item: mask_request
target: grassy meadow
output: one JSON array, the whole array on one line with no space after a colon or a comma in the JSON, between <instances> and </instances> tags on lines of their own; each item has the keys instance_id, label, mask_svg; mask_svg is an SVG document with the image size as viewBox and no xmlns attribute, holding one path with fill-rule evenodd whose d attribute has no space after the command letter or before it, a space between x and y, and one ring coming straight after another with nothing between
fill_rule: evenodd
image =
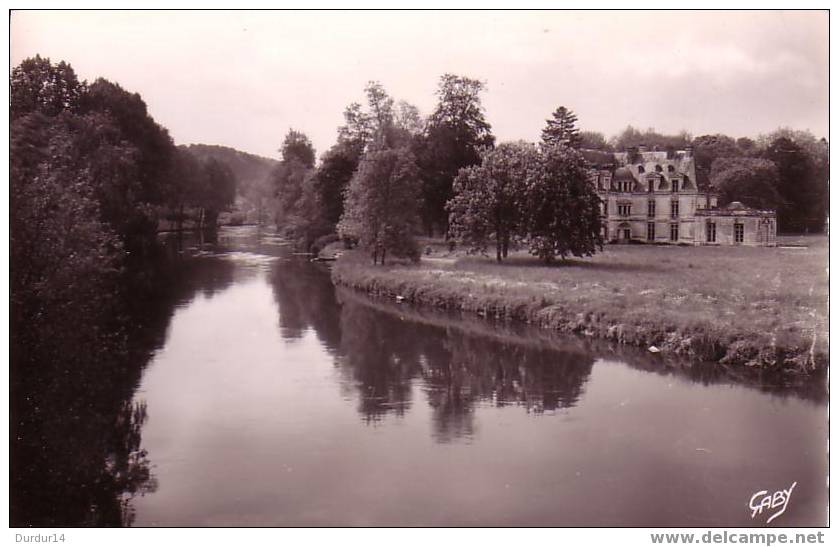
<instances>
[{"instance_id":1,"label":"grassy meadow","mask_svg":"<svg viewBox=\"0 0 839 547\"><path fill-rule=\"evenodd\" d=\"M807 373L827 368L828 239L824 235L781 239L779 248L611 245L591 258L564 260L548 266L521 250L499 265L492 257L470 256L456 250L452 252L440 241L423 241L426 252L419 264L394 263L375 267L364 253L345 253L332 269L335 282L374 294L423 305L469 311L488 317L525 321L539 326L646 347L654 346L662 351L701 359Z\"/></svg>"}]
</instances>

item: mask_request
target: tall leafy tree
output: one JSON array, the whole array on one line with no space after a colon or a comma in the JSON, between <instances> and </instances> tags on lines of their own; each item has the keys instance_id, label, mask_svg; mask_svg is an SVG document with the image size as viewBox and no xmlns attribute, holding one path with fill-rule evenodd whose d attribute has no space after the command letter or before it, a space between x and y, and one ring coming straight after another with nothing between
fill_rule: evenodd
<instances>
[{"instance_id":1,"label":"tall leafy tree","mask_svg":"<svg viewBox=\"0 0 839 547\"><path fill-rule=\"evenodd\" d=\"M417 214L419 202L419 184L414 156L406 146L398 149L370 150L365 154L348 188L343 215L338 226L339 235L346 238L357 239L362 248L369 250L374 264L379 263L384 264L387 253L418 259L419 255L414 236L417 225Z\"/></svg>"},{"instance_id":2,"label":"tall leafy tree","mask_svg":"<svg viewBox=\"0 0 839 547\"><path fill-rule=\"evenodd\" d=\"M369 115L364 111L361 103L353 102L347 107L343 113L345 124L338 128L338 143L344 145L356 148L359 155L363 152L367 144L371 139L374 132Z\"/></svg>"},{"instance_id":3,"label":"tall leafy tree","mask_svg":"<svg viewBox=\"0 0 839 547\"><path fill-rule=\"evenodd\" d=\"M578 148L581 142L580 130L576 127L577 117L573 112L564 106L559 106L553 113L551 119L546 120L546 126L542 132L542 142L548 145L562 145L574 148Z\"/></svg>"},{"instance_id":4,"label":"tall leafy tree","mask_svg":"<svg viewBox=\"0 0 839 547\"><path fill-rule=\"evenodd\" d=\"M579 149L599 150L607 152L611 152L613 149L603 134L595 131L582 131L578 134L580 135Z\"/></svg>"},{"instance_id":5,"label":"tall leafy tree","mask_svg":"<svg viewBox=\"0 0 839 547\"><path fill-rule=\"evenodd\" d=\"M422 131L424 123L416 107L404 101L394 102L380 82L370 81L366 87L367 106L366 111L358 102L348 106L344 113L345 125L339 128L338 142L323 155L314 180L314 189L318 197L325 221L334 226L341 217L344 207L343 201L347 186L354 173L365 150L371 149L394 148L412 145Z\"/></svg>"},{"instance_id":6,"label":"tall leafy tree","mask_svg":"<svg viewBox=\"0 0 839 547\"><path fill-rule=\"evenodd\" d=\"M171 171L175 156L175 146L167 130L155 122L148 112L147 106L139 94L127 91L117 84L99 77L88 89L81 102L82 113L99 113L108 116L119 131L123 139L137 149L137 154L134 159L137 167L137 176L140 187L140 194L136 196L137 201L154 204L162 204L165 197L167 185L172 184Z\"/></svg>"},{"instance_id":7,"label":"tall leafy tree","mask_svg":"<svg viewBox=\"0 0 839 547\"><path fill-rule=\"evenodd\" d=\"M513 239L523 236L526 214L523 199L526 193L528 177L539 162L538 153L534 145L522 142L514 143L503 143L494 149L485 151L480 165L462 168L454 182L454 195L448 204L450 231L453 237L467 244L474 251L485 252L490 241L494 239L497 262L507 257L509 246Z\"/></svg>"},{"instance_id":8,"label":"tall leafy tree","mask_svg":"<svg viewBox=\"0 0 839 547\"><path fill-rule=\"evenodd\" d=\"M300 194L297 201L294 205L294 212L290 219L290 229L294 234L301 248L310 249L317 238L335 232L335 223L327 220L318 184L317 171L312 170L307 172L302 182Z\"/></svg>"},{"instance_id":9,"label":"tall leafy tree","mask_svg":"<svg viewBox=\"0 0 839 547\"><path fill-rule=\"evenodd\" d=\"M28 340L32 346L22 344L16 357L37 353L38 348L59 347L63 346L53 337L81 335L81 333L65 333L62 324L100 316L102 303L107 291L97 295L116 271L121 245L113 231L101 220L90 170L78 169L74 159L77 135L65 123L56 123L38 112L16 118L11 127L10 162L11 291L12 295L13 340ZM47 337L39 342L29 336Z\"/></svg>"},{"instance_id":10,"label":"tall leafy tree","mask_svg":"<svg viewBox=\"0 0 839 547\"><path fill-rule=\"evenodd\" d=\"M692 142L694 158L695 158L695 170L699 189L707 189L711 184L711 173L714 162L719 159L741 157L743 152L734 139L725 135L719 134L712 135L703 135L695 138Z\"/></svg>"},{"instance_id":11,"label":"tall leafy tree","mask_svg":"<svg viewBox=\"0 0 839 547\"><path fill-rule=\"evenodd\" d=\"M539 165L528 178L524 208L526 212L526 232L531 253L548 263L558 257L563 259L567 256L591 256L603 244L601 232L601 201L588 179L587 163L577 151L565 146L546 146L541 149Z\"/></svg>"},{"instance_id":12,"label":"tall leafy tree","mask_svg":"<svg viewBox=\"0 0 839 547\"><path fill-rule=\"evenodd\" d=\"M214 158L209 158L203 165L202 185L198 204L204 211L202 227L216 228L218 214L235 201L237 181L232 169L226 164Z\"/></svg>"},{"instance_id":13,"label":"tall leafy tree","mask_svg":"<svg viewBox=\"0 0 839 547\"><path fill-rule=\"evenodd\" d=\"M62 112L74 112L78 108L80 99L86 91L86 84L79 81L73 69L68 63L61 61L57 64L52 64L50 59L37 55L33 58L28 58L12 69L10 81L10 110L12 119L36 111L48 116L55 116Z\"/></svg>"},{"instance_id":14,"label":"tall leafy tree","mask_svg":"<svg viewBox=\"0 0 839 547\"><path fill-rule=\"evenodd\" d=\"M179 230L183 228L183 223L186 218L186 208L197 204L201 191L203 174L200 162L188 148L177 148L172 175L178 183L171 185L166 200L174 212Z\"/></svg>"},{"instance_id":15,"label":"tall leafy tree","mask_svg":"<svg viewBox=\"0 0 839 547\"><path fill-rule=\"evenodd\" d=\"M367 101L367 109L358 103L351 103L344 112L345 124L339 128L338 143L357 147L361 155L369 146L394 148L404 145L405 133L414 131L420 122L418 110L407 102L401 101L397 104L379 81L369 81L364 90Z\"/></svg>"},{"instance_id":16,"label":"tall leafy tree","mask_svg":"<svg viewBox=\"0 0 839 547\"><path fill-rule=\"evenodd\" d=\"M412 136L418 136L422 134L425 128L425 123L417 107L403 100L398 102L395 108L394 122L397 128L406 134Z\"/></svg>"},{"instance_id":17,"label":"tall leafy tree","mask_svg":"<svg viewBox=\"0 0 839 547\"><path fill-rule=\"evenodd\" d=\"M781 185L789 187L781 193L787 195L796 194L799 199L786 215L792 223L788 226L781 229L816 231L823 231L827 217L829 170L829 145L824 138L818 139L808 131L799 131L786 128L780 128L767 135L760 135L757 140L757 148L762 150L762 155L776 162L781 172ZM798 165L797 152L790 154L783 150L795 151L800 150L806 157L807 168ZM785 179L785 172L791 177L800 176L797 181L793 178Z\"/></svg>"},{"instance_id":18,"label":"tall leafy tree","mask_svg":"<svg viewBox=\"0 0 839 547\"><path fill-rule=\"evenodd\" d=\"M394 100L386 91L380 82L370 81L365 89L369 108L368 117L370 121L372 135L372 141L376 147L388 146L394 146L392 141L394 125Z\"/></svg>"},{"instance_id":19,"label":"tall leafy tree","mask_svg":"<svg viewBox=\"0 0 839 547\"><path fill-rule=\"evenodd\" d=\"M275 167L271 174L271 183L275 198L275 221L279 230L285 224L287 228L296 212L295 207L302 194L304 181L314 167L315 157L315 150L307 136L301 132L291 129L285 137L280 150L282 157L280 164Z\"/></svg>"},{"instance_id":20,"label":"tall leafy tree","mask_svg":"<svg viewBox=\"0 0 839 547\"><path fill-rule=\"evenodd\" d=\"M452 185L455 177L461 168L481 163L481 149L493 147L495 141L490 124L486 121L480 95L485 90L485 84L478 80L452 74L444 74L440 79L437 93L437 105L427 121L425 136L416 147L422 185L423 208L422 217L426 231L431 232L436 228L448 233L448 216L444 206L452 196Z\"/></svg>"},{"instance_id":21,"label":"tall leafy tree","mask_svg":"<svg viewBox=\"0 0 839 547\"><path fill-rule=\"evenodd\" d=\"M778 189L783 201L778 211L779 230L787 231L806 231L812 228L820 229L823 222L821 216L825 202L826 192L814 175L814 163L802 147L787 137L779 137L770 144L764 153L764 157L774 162L777 167L779 175L779 184Z\"/></svg>"},{"instance_id":22,"label":"tall leafy tree","mask_svg":"<svg viewBox=\"0 0 839 547\"><path fill-rule=\"evenodd\" d=\"M296 162L306 168L312 168L315 164L315 150L309 138L304 133L291 128L286 135L279 151L282 156L282 162L286 164Z\"/></svg>"},{"instance_id":23,"label":"tall leafy tree","mask_svg":"<svg viewBox=\"0 0 839 547\"><path fill-rule=\"evenodd\" d=\"M345 142L338 142L325 153L322 157L313 182L315 191L322 206L325 220L334 226L339 221L344 209L344 197L347 186L357 168L359 160L359 154L357 148Z\"/></svg>"},{"instance_id":24,"label":"tall leafy tree","mask_svg":"<svg viewBox=\"0 0 839 547\"><path fill-rule=\"evenodd\" d=\"M725 204L735 201L739 201L748 206L763 209L777 209L782 203L782 199L778 191L779 181L779 174L776 165L771 161L765 159L741 157L721 158L714 161L711 171L711 185L720 195L721 204Z\"/></svg>"}]
</instances>

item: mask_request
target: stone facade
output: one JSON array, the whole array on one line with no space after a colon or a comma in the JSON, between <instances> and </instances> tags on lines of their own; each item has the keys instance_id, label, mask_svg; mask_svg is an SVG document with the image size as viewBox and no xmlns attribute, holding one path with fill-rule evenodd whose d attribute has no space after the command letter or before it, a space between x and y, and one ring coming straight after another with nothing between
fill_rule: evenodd
<instances>
[{"instance_id":1,"label":"stone facade","mask_svg":"<svg viewBox=\"0 0 839 547\"><path fill-rule=\"evenodd\" d=\"M590 164L589 176L603 203L604 239L611 243L643 242L648 243L703 245L747 245L774 246L776 242L775 212L750 209L737 202L723 208L717 208L717 195L698 189L694 159L690 149L671 153L656 151L648 152L642 148L637 154L620 153L610 154L583 152Z\"/></svg>"},{"instance_id":2,"label":"stone facade","mask_svg":"<svg viewBox=\"0 0 839 547\"><path fill-rule=\"evenodd\" d=\"M736 245L759 246L777 246L777 225L775 212L748 208L741 203L735 201L722 208L710 208L696 212L696 227L704 227L704 238L700 233L700 240L695 244L708 245Z\"/></svg>"}]
</instances>

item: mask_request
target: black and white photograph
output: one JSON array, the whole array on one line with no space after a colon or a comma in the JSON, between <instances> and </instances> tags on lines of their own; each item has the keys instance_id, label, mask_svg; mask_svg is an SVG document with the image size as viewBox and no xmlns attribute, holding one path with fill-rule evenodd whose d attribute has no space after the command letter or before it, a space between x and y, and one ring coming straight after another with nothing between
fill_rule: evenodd
<instances>
[{"instance_id":1,"label":"black and white photograph","mask_svg":"<svg viewBox=\"0 0 839 547\"><path fill-rule=\"evenodd\" d=\"M62 543L80 528L532 528L641 529L640 544L823 543L829 520L829 10L118 10L10 9L9 16L8 312L8 536L16 543Z\"/></svg>"}]
</instances>

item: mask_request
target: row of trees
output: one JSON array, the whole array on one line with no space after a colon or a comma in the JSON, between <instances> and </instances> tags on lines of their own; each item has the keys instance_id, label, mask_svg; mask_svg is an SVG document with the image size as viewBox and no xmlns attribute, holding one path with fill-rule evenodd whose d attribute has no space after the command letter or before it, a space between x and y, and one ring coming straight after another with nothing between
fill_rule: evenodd
<instances>
[{"instance_id":1,"label":"row of trees","mask_svg":"<svg viewBox=\"0 0 839 547\"><path fill-rule=\"evenodd\" d=\"M480 101L484 83L448 73L440 78L435 110L424 120L415 107L403 101L397 104L377 81L366 87L367 105L353 103L344 112L345 123L338 131L338 139L316 165L314 149L305 134L291 130L282 145L282 160L272 175L277 224L306 247L336 232L342 238L358 241L371 251L374 263L383 261L387 250L403 256L418 256L413 237L418 232L451 236L483 251L488 237L495 237L497 258L503 258L512 241L527 241L531 251L544 259L571 254L590 254L598 244L599 224L589 220L590 204L578 177L587 164L575 150L609 159L615 150L636 154L641 146L671 152L693 147L699 187L719 191L723 203L738 200L755 207L778 209L780 230L822 230L826 218L828 162L827 141L817 140L809 133L782 129L754 140L717 135L692 136L687 132L671 135L630 127L608 141L601 133L578 130L575 112L563 106L554 111L543 130L540 148L512 142L497 148ZM553 236L540 231L544 225L553 225ZM554 198L545 194L553 183ZM539 180L553 181L541 187ZM515 203L504 201L515 195Z\"/></svg>"},{"instance_id":2,"label":"row of trees","mask_svg":"<svg viewBox=\"0 0 839 547\"><path fill-rule=\"evenodd\" d=\"M120 494L139 491L150 479L148 465L139 446L139 429L144 418L143 408L130 404L142 363L127 333L148 333L142 314L135 315L125 296L155 285L144 270L157 251L157 218L168 210L186 206L209 211L209 216L232 200L236 185L222 165L198 162L185 152L176 148L167 131L153 120L140 96L102 78L90 84L80 81L69 64L35 56L14 68L10 76L10 404L14 418L10 433L15 496L11 518L20 525L79 525L120 519Z\"/></svg>"},{"instance_id":3,"label":"row of trees","mask_svg":"<svg viewBox=\"0 0 839 547\"><path fill-rule=\"evenodd\" d=\"M763 136L752 144L720 135L696 138L697 178L701 169L707 173L708 185L720 193L722 202L739 201L754 207L777 210L779 230L789 232L820 232L824 230L828 207L829 147L824 139L818 140L808 132L780 129L770 134Z\"/></svg>"},{"instance_id":4,"label":"row of trees","mask_svg":"<svg viewBox=\"0 0 839 547\"><path fill-rule=\"evenodd\" d=\"M481 162L481 149L494 145L489 124L485 120L479 95L484 88L483 82L448 74L440 78L437 107L426 120L413 105L393 99L378 82L370 82L365 90L367 104L352 103L344 112L345 124L339 128L337 142L322 157L319 165L315 167L315 152L309 140L303 133L293 130L287 134L281 148L282 160L271 175L276 198L276 220L278 227L307 247L335 231L343 238L357 241L371 250L375 261L383 260L387 249L399 255L417 256L413 236L420 231L443 234L447 232L449 219L445 204L452 198L452 183L460 168Z\"/></svg>"},{"instance_id":5,"label":"row of trees","mask_svg":"<svg viewBox=\"0 0 839 547\"><path fill-rule=\"evenodd\" d=\"M39 194L53 194L42 187L47 172L66 190L82 193L92 201L97 213L93 218L101 223L105 231L113 231L128 253L141 253L154 243L158 217L170 210L182 211L186 206L203 212L201 216L215 217L235 199L236 181L226 166L214 161L198 161L188 150L176 148L167 130L154 121L140 95L125 90L117 84L100 78L91 84L79 81L72 68L63 61L54 66L48 59L37 56L23 62L12 71L10 84L13 189ZM25 212L29 203L18 200L13 210ZM19 217L13 226L25 231L27 220Z\"/></svg>"},{"instance_id":6,"label":"row of trees","mask_svg":"<svg viewBox=\"0 0 839 547\"><path fill-rule=\"evenodd\" d=\"M493 156L494 139L479 98L485 84L466 77L447 74L440 78L435 109L427 119L422 119L414 106L393 100L379 83L372 82L366 87L367 105L352 104L345 110L345 124L338 130L338 142L322 157L320 165L315 167L315 153L308 139L301 132L290 130L281 148L282 160L271 177L276 194L277 225L306 246L336 231L342 239L355 241L370 251L374 263L383 263L388 253L415 258L420 254L413 237L419 232L444 234L466 240L477 250L487 235L477 236L487 213L476 204L468 208L463 192L473 192L477 197L488 182L484 178L483 163L490 167L505 154L521 155L518 161L528 164L534 173L515 182L518 188L532 186L526 193L519 192L515 206L518 216L540 204L539 223L527 225L527 238L535 254L547 260L556 256L593 252L600 228L583 237L559 240L560 226L584 229L584 224L572 220L579 210L568 210L568 203L560 204L560 197L570 193L576 196L585 186L584 162L563 143L546 153L518 144L506 146ZM505 255L512 241L525 237L519 224L502 234ZM563 168L573 171L566 186L549 183ZM596 204L586 195L588 210L597 211ZM530 203L521 200L526 194ZM553 221L553 234L548 226Z\"/></svg>"}]
</instances>

